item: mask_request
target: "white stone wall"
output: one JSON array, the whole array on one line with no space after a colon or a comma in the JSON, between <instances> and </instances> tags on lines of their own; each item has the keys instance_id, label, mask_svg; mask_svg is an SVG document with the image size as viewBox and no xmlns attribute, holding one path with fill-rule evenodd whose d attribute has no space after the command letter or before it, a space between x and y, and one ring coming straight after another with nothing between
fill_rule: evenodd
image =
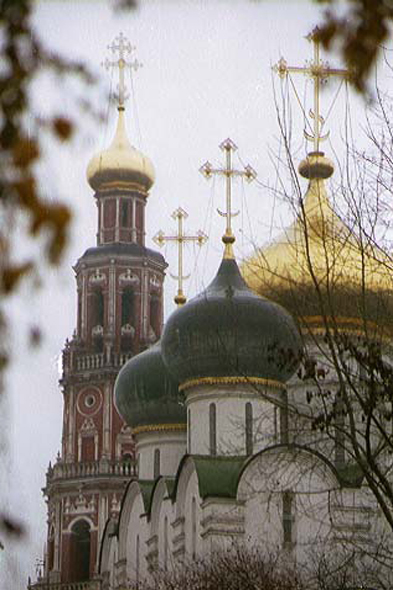
<instances>
[{"instance_id":1,"label":"white stone wall","mask_svg":"<svg viewBox=\"0 0 393 590\"><path fill-rule=\"evenodd\" d=\"M139 470L139 479L154 479L154 455L156 450L159 450L160 458L160 475L169 476L175 475L180 462L186 451L186 443L187 434L186 430L155 430L148 432L142 432L136 435L136 455L138 460Z\"/></svg>"},{"instance_id":2,"label":"white stone wall","mask_svg":"<svg viewBox=\"0 0 393 590\"><path fill-rule=\"evenodd\" d=\"M212 403L216 405L216 421L217 455L246 455L246 429L245 424L246 406L248 402L252 404L253 412L253 439L254 453L272 444L279 442L279 415L278 410L281 400L282 391L276 389L250 383L234 384L201 385L190 388L186 393L186 400L187 412L190 412L191 432L188 438L188 454L210 455L210 426L209 409Z\"/></svg>"}]
</instances>

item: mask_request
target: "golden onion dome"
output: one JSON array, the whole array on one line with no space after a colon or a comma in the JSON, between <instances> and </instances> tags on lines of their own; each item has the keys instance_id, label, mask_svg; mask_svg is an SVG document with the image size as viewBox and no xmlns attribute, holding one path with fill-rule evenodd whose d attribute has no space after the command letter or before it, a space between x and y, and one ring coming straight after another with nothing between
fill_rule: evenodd
<instances>
[{"instance_id":1,"label":"golden onion dome","mask_svg":"<svg viewBox=\"0 0 393 590\"><path fill-rule=\"evenodd\" d=\"M266 247L257 250L242 266L242 273L249 286L258 293L277 301L298 318L303 325L318 331L328 318L334 318L337 325L353 330L358 330L366 319L367 324L387 326L387 320L390 316L393 329L393 298L392 259L363 234L360 238L342 220L334 210L327 195L325 181L333 172L333 164L320 152L313 152L299 166L299 173L309 180L309 186L302 203L301 210L294 222L276 239Z\"/></svg>"},{"instance_id":2,"label":"golden onion dome","mask_svg":"<svg viewBox=\"0 0 393 590\"><path fill-rule=\"evenodd\" d=\"M154 183L155 177L154 168L150 159L143 154L130 144L125 127L124 111L124 107L118 107L119 112L116 132L109 148L96 154L90 161L87 170L87 178L90 185L97 192L102 190L114 188L137 188L148 191Z\"/></svg>"}]
</instances>

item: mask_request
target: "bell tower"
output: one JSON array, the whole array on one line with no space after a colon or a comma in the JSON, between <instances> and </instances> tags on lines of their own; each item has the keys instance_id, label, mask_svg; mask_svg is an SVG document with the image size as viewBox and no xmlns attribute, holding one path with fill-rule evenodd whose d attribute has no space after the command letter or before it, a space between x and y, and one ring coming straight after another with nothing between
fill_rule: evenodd
<instances>
[{"instance_id":1,"label":"bell tower","mask_svg":"<svg viewBox=\"0 0 393 590\"><path fill-rule=\"evenodd\" d=\"M66 342L63 352L63 371L60 383L64 401L61 451L54 465L49 466L44 491L48 506L48 536L43 577L32 587L50 589L60 583L89 582L88 588L96 588L94 580L98 571L99 545L107 519L118 514L125 486L134 472L134 444L131 432L117 412L113 400L114 383L119 370L127 360L152 344L160 337L163 313L162 298L165 262L161 254L145 247L145 207L154 179L154 169L150 160L130 144L126 130L124 72L126 68L137 68L137 61L126 61L133 48L121 34L109 48L115 58L105 64L119 69L118 119L116 131L111 145L91 159L87 171L87 179L93 191L97 210L97 242L78 259L74 267L77 289L77 325L73 337Z\"/></svg>"}]
</instances>

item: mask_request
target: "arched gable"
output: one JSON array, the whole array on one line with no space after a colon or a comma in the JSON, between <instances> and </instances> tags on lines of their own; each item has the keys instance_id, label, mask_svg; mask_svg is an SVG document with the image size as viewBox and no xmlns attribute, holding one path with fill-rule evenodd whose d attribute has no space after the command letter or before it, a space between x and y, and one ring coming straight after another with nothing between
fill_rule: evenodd
<instances>
[{"instance_id":1,"label":"arched gable","mask_svg":"<svg viewBox=\"0 0 393 590\"><path fill-rule=\"evenodd\" d=\"M126 558L126 553L127 539L129 532L129 525L131 517L131 514L136 508L139 518L149 511L150 503L150 499L154 484L154 481L132 480L129 485L124 496L119 519L119 559L121 560ZM138 503L137 507L134 506Z\"/></svg>"},{"instance_id":2,"label":"arched gable","mask_svg":"<svg viewBox=\"0 0 393 590\"><path fill-rule=\"evenodd\" d=\"M267 552L291 553L294 559L304 560L307 553L322 551L333 537L331 506L340 503L341 486L334 468L323 456L318 453L299 446L278 445L260 452L248 460L240 473L236 498L244 505L244 521L248 542L252 545L260 545Z\"/></svg>"},{"instance_id":3,"label":"arched gable","mask_svg":"<svg viewBox=\"0 0 393 590\"><path fill-rule=\"evenodd\" d=\"M191 456L186 456L180 463L178 471L176 476L175 485L173 493L173 500L175 503L175 516L176 520L180 518L184 517L187 492L190 480L193 475L197 478L194 458Z\"/></svg>"},{"instance_id":4,"label":"arched gable","mask_svg":"<svg viewBox=\"0 0 393 590\"><path fill-rule=\"evenodd\" d=\"M125 564L125 577L137 583L139 579L142 579L146 572L146 541L149 535L149 524L147 521L147 514L149 509L154 482L149 480L135 480L130 483L125 495L120 516L119 525L119 562Z\"/></svg>"},{"instance_id":5,"label":"arched gable","mask_svg":"<svg viewBox=\"0 0 393 590\"><path fill-rule=\"evenodd\" d=\"M110 518L106 522L101 542L99 560L99 573L109 572L110 555L111 549L111 544L115 536L117 542L118 524L117 520Z\"/></svg>"},{"instance_id":6,"label":"arched gable","mask_svg":"<svg viewBox=\"0 0 393 590\"><path fill-rule=\"evenodd\" d=\"M170 490L169 482L173 482L174 478L161 477L157 480L152 492L150 508L149 512L150 522L150 534L153 535L157 534L160 522L160 516L162 505L163 500L169 497L171 489Z\"/></svg>"},{"instance_id":7,"label":"arched gable","mask_svg":"<svg viewBox=\"0 0 393 590\"><path fill-rule=\"evenodd\" d=\"M300 445L295 445L280 444L262 450L245 461L239 473L237 486L239 495L239 486L247 480L247 474L257 466L262 466L263 476L266 482L270 482L269 487L282 487L283 482L280 482L277 476L277 470L285 468L287 485L293 485L289 482L291 469L294 469L296 465L302 464L302 480L306 474L316 474L325 479L329 489L339 489L341 484L338 472L332 463L323 455L319 452ZM267 463L271 464L271 473L266 472ZM271 462L270 457L277 459Z\"/></svg>"}]
</instances>

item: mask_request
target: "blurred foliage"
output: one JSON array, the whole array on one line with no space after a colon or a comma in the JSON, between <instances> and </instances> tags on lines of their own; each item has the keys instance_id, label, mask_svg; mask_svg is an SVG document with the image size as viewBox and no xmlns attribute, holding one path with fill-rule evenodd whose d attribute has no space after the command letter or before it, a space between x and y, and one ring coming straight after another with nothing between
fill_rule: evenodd
<instances>
[{"instance_id":1,"label":"blurred foliage","mask_svg":"<svg viewBox=\"0 0 393 590\"><path fill-rule=\"evenodd\" d=\"M1 212L0 233L0 292L3 298L15 291L23 278L37 272L38 259L32 255L27 259L20 259L16 246L16 241L46 237L38 257L57 265L65 248L71 213L68 207L61 203L46 199L36 176L36 165L43 154L43 136L48 133L59 142L66 142L72 137L74 130L73 122L57 112L44 119L33 112L30 94L31 83L41 71L54 71L59 77L69 76L78 77L87 84L93 82L92 77L81 63L72 62L49 51L37 37L31 23L32 0L0 0L0 20L2 65L0 72L0 201ZM2 330L3 340L7 324L4 311L0 309ZM0 366L4 367L7 359L4 344ZM30 340L31 344L37 343L39 339L35 335ZM26 216L28 220L27 228L25 222Z\"/></svg>"},{"instance_id":2,"label":"blurred foliage","mask_svg":"<svg viewBox=\"0 0 393 590\"><path fill-rule=\"evenodd\" d=\"M334 9L339 5L342 10L343 2L336 0L315 0L319 3L332 5L325 12L324 19L319 28L318 36L326 50L337 44L343 60L352 73L352 83L357 90L363 93L367 91L367 82L373 67L376 63L384 44L388 40L391 30L393 14L393 0L346 0L345 9L343 15Z\"/></svg>"},{"instance_id":3,"label":"blurred foliage","mask_svg":"<svg viewBox=\"0 0 393 590\"><path fill-rule=\"evenodd\" d=\"M62 203L47 199L37 177L36 167L38 162L44 155L43 145L45 136L49 135L60 143L69 141L74 132L74 123L57 111L45 119L34 113L31 97L31 86L37 75L45 71L52 71L62 78L67 76L76 77L86 84L91 84L94 80L83 65L63 58L48 51L36 35L31 22L32 0L0 0L0 50L2 59L0 69L0 297L0 374L7 363L9 354L7 336L9 327L4 306L5 299L15 292L23 279L28 276L38 278L38 267L43 261L51 265L58 265L65 248L71 215L69 208ZM3 538L20 538L25 534L24 524L1 512L0 517L0 549L4 548ZM37 242L36 254L31 253L23 259L19 252L18 244L29 240ZM28 338L29 346L38 345L41 336L39 327L32 326Z\"/></svg>"}]
</instances>

